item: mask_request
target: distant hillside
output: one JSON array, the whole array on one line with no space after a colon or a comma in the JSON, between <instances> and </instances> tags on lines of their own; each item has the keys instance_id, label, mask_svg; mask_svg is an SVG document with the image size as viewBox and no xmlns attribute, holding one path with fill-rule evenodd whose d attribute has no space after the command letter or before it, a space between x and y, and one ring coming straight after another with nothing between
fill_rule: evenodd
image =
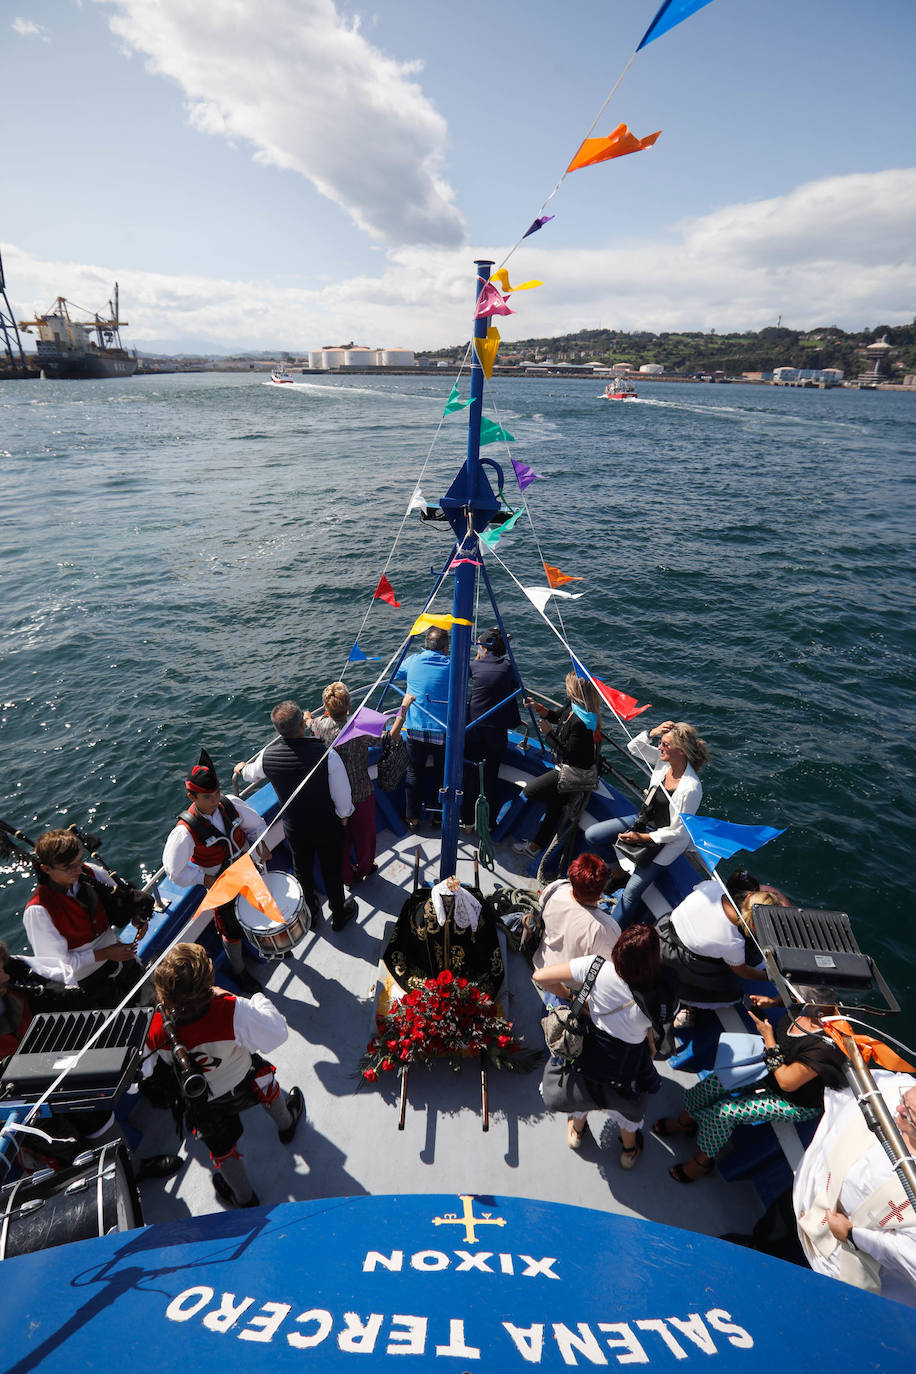
<instances>
[{"instance_id":1,"label":"distant hillside","mask_svg":"<svg viewBox=\"0 0 916 1374\"><path fill-rule=\"evenodd\" d=\"M786 328L768 327L756 333L662 333L585 330L552 338L502 339L499 358L504 361L509 354L520 354L523 358L575 363L598 362L608 364L626 363L635 368L645 363L661 363L666 371L690 373L720 370L732 375L753 371L772 371L775 367L840 368L848 378L865 370L867 364L855 350L884 336L897 351L891 358L893 371L916 372L916 319L911 325L878 327L851 335L832 325L802 332ZM431 352L431 358L456 360L463 355L466 344Z\"/></svg>"}]
</instances>

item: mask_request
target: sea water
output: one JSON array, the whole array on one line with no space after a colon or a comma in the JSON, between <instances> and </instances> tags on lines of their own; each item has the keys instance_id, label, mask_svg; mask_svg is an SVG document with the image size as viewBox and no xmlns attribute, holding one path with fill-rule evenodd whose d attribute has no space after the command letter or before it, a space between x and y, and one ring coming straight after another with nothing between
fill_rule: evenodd
<instances>
[{"instance_id":1,"label":"sea water","mask_svg":"<svg viewBox=\"0 0 916 1374\"><path fill-rule=\"evenodd\" d=\"M299 378L294 386L266 385L263 374L204 374L80 382L0 383L3 710L0 815L29 834L73 822L102 833L106 860L132 880L156 870L167 831L184 802L183 778L204 746L224 778L270 736L268 710L286 696L317 708L323 684L341 675L352 645L381 660L346 672L354 692L370 684L403 639L450 549L450 531L403 515L417 483L431 505L445 492L465 454L464 413L441 418L452 377ZM500 468L508 503L520 504L510 454L542 475L525 493L530 512L495 550L522 586L545 585L542 560L581 580L565 584L579 599L554 603L553 623L594 675L652 707L631 729L668 718L692 721L709 745L703 811L732 821L785 827L785 834L746 862L802 905L843 910L916 1021L909 886L914 828L913 553L916 398L898 393L782 390L744 385L643 384L638 402L606 402L595 380L493 380L486 409L516 440L482 450ZM499 563L486 561L526 682L560 698L569 655ZM28 880L7 863L0 874L0 933L19 951ZM401 608L371 599L384 568ZM483 592L478 623L494 623ZM435 609L451 609L447 587Z\"/></svg>"}]
</instances>

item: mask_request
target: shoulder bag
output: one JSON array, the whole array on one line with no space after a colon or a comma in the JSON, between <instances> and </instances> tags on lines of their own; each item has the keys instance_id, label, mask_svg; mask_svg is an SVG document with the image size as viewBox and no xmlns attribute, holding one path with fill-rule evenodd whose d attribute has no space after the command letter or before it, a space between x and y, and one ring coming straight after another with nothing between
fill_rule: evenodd
<instances>
[{"instance_id":1,"label":"shoulder bag","mask_svg":"<svg viewBox=\"0 0 916 1374\"><path fill-rule=\"evenodd\" d=\"M591 965L582 986L569 1005L549 1008L543 1020L543 1026L546 1046L554 1057L570 1062L578 1058L582 1051L586 1033L584 1007L601 967L605 961L604 956L596 956Z\"/></svg>"},{"instance_id":2,"label":"shoulder bag","mask_svg":"<svg viewBox=\"0 0 916 1374\"><path fill-rule=\"evenodd\" d=\"M749 1032L723 1032L719 1039L712 1071L726 1091L731 1092L751 1085L766 1075L768 1071L764 1060L764 1043L760 1034Z\"/></svg>"},{"instance_id":3,"label":"shoulder bag","mask_svg":"<svg viewBox=\"0 0 916 1374\"><path fill-rule=\"evenodd\" d=\"M379 787L388 793L396 788L407 771L408 763L407 745L400 733L396 739L392 740L390 731L386 731L382 739L381 751L377 768L377 776Z\"/></svg>"}]
</instances>

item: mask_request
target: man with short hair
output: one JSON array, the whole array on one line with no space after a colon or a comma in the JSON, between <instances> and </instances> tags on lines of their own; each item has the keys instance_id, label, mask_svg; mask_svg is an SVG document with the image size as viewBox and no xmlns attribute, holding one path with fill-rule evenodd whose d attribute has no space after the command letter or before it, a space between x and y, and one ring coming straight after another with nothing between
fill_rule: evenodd
<instances>
[{"instance_id":1,"label":"man with short hair","mask_svg":"<svg viewBox=\"0 0 916 1374\"><path fill-rule=\"evenodd\" d=\"M162 862L170 879L178 886L191 887L201 884L208 889L233 861L248 851L265 827L258 813L235 795L222 796L214 764L207 751L202 749L198 763L191 770L185 783L190 806L179 817L165 844ZM245 966L243 959L242 931L232 902L226 902L214 911L214 922L221 937L235 983L247 997L260 990L260 985ZM266 847L260 847L261 858L270 856Z\"/></svg>"},{"instance_id":2,"label":"man with short hair","mask_svg":"<svg viewBox=\"0 0 916 1374\"><path fill-rule=\"evenodd\" d=\"M108 914L115 894L115 883L101 866L85 862L82 841L70 830L55 829L44 832L36 840L35 851L39 874L38 883L24 910L24 925L34 956L28 961L38 974L70 987L78 986L90 1001L83 1005L107 1007L116 1005L144 974L133 945L121 942Z\"/></svg>"},{"instance_id":3,"label":"man with short hair","mask_svg":"<svg viewBox=\"0 0 916 1374\"><path fill-rule=\"evenodd\" d=\"M327 750L320 740L306 736L304 711L294 702L287 700L274 707L270 717L278 736L251 763L236 766L235 772L247 783L269 780L281 804L284 834L291 851L295 874L316 922L322 908L315 889L314 868L316 854L330 907L332 929L339 932L359 910L355 899L346 897L343 881L344 828L354 809L349 781L344 764L333 749Z\"/></svg>"},{"instance_id":4,"label":"man with short hair","mask_svg":"<svg viewBox=\"0 0 916 1374\"><path fill-rule=\"evenodd\" d=\"M405 659L407 693L414 697L405 722L405 730L408 764L405 782L406 823L412 831L418 830L427 767L431 760L437 794L443 782L450 671L449 648L449 635L444 629L434 626L427 630L424 650Z\"/></svg>"}]
</instances>

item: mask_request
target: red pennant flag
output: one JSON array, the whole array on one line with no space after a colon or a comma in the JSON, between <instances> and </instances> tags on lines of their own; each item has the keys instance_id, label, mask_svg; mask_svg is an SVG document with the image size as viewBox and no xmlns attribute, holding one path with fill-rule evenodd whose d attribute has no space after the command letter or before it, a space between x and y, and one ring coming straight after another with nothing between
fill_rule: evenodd
<instances>
[{"instance_id":1,"label":"red pennant flag","mask_svg":"<svg viewBox=\"0 0 916 1374\"><path fill-rule=\"evenodd\" d=\"M646 149L654 145L661 130L639 139L623 122L609 136L602 138L589 138L585 139L567 169L567 173L585 167L592 166L604 161Z\"/></svg>"},{"instance_id":2,"label":"red pennant flag","mask_svg":"<svg viewBox=\"0 0 916 1374\"><path fill-rule=\"evenodd\" d=\"M622 720L628 721L650 709L651 703L640 706L635 698L611 688L598 678L593 679L600 694Z\"/></svg>"},{"instance_id":3,"label":"red pennant flag","mask_svg":"<svg viewBox=\"0 0 916 1374\"><path fill-rule=\"evenodd\" d=\"M579 577L565 574L557 567L543 563L550 588L557 588L572 581L585 579Z\"/></svg>"},{"instance_id":4,"label":"red pennant flag","mask_svg":"<svg viewBox=\"0 0 916 1374\"><path fill-rule=\"evenodd\" d=\"M399 607L400 603L396 600L394 590L387 577L383 574L380 579L378 586L374 594L374 599L380 599L390 604L395 607Z\"/></svg>"}]
</instances>

